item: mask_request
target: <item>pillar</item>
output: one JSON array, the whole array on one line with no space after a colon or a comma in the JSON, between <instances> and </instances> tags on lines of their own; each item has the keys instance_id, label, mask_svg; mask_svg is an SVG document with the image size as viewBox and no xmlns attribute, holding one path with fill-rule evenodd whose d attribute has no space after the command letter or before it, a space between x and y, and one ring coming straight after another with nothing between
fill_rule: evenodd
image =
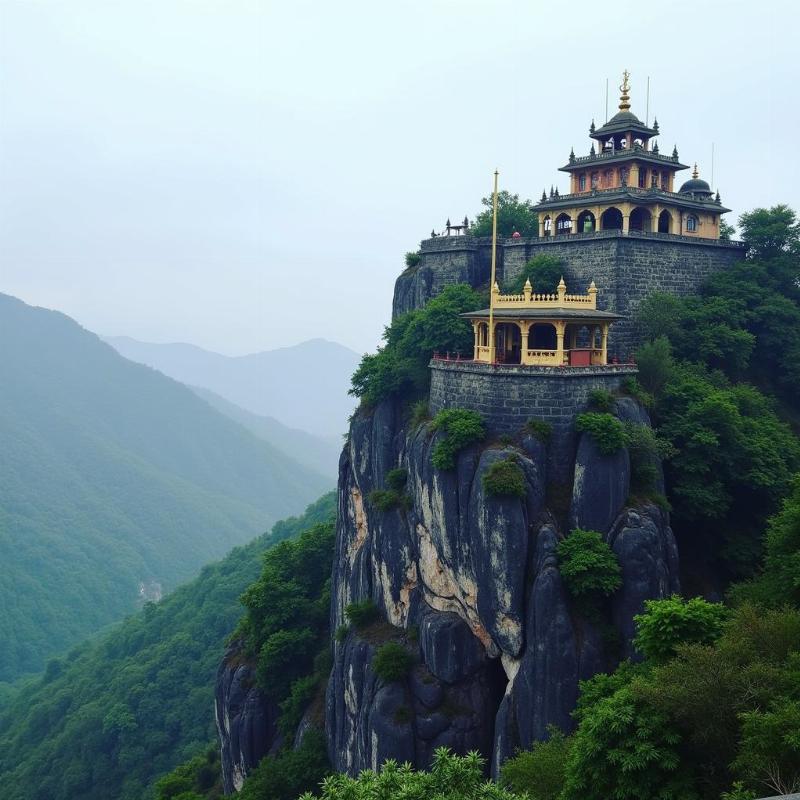
<instances>
[{"instance_id":1,"label":"pillar","mask_svg":"<svg viewBox=\"0 0 800 800\"><path fill-rule=\"evenodd\" d=\"M557 364L561 365L564 361L564 340L566 324L562 319L555 322L557 338L557 345L556 349L557 353L556 360Z\"/></svg>"},{"instance_id":2,"label":"pillar","mask_svg":"<svg viewBox=\"0 0 800 800\"><path fill-rule=\"evenodd\" d=\"M473 358L475 361L479 360L479 351L480 339L479 335L480 327L480 322L473 320L474 349Z\"/></svg>"},{"instance_id":3,"label":"pillar","mask_svg":"<svg viewBox=\"0 0 800 800\"><path fill-rule=\"evenodd\" d=\"M520 364L529 364L528 355L528 335L532 322L521 320L518 323L521 335L521 343Z\"/></svg>"},{"instance_id":4,"label":"pillar","mask_svg":"<svg viewBox=\"0 0 800 800\"><path fill-rule=\"evenodd\" d=\"M608 323L604 323L602 327L601 352L601 364L606 366L607 362L607 351L608 333L609 327Z\"/></svg>"}]
</instances>

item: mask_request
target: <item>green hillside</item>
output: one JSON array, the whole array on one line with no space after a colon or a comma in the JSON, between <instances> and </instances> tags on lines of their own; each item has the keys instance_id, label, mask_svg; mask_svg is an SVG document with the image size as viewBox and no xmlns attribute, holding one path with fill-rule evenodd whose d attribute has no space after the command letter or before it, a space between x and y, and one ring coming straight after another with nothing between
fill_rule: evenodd
<instances>
[{"instance_id":1,"label":"green hillside","mask_svg":"<svg viewBox=\"0 0 800 800\"><path fill-rule=\"evenodd\" d=\"M150 784L155 778L195 753L215 737L213 718L213 679L223 652L225 641L241 614L240 595L261 573L261 556L269 547L335 515L335 496L332 491L310 506L302 516L278 522L269 533L235 549L220 562L204 567L197 578L91 642L75 648L66 658L51 660L44 678L21 685L15 700L0 715L0 782L3 800L140 800L151 797Z\"/></svg>"},{"instance_id":2,"label":"green hillside","mask_svg":"<svg viewBox=\"0 0 800 800\"><path fill-rule=\"evenodd\" d=\"M152 369L127 361L99 339L62 314L25 305L12 297L0 294L0 442L0 564L0 682L42 669L46 658L135 609L143 587L146 596L165 591L195 574L199 567L264 530L277 519L295 513L332 484L215 411L186 388Z\"/></svg>"}]
</instances>

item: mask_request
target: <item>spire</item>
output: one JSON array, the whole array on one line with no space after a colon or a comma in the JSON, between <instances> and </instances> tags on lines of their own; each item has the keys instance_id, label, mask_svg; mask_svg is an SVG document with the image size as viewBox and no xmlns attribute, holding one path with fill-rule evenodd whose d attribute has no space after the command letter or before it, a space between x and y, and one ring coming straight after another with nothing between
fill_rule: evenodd
<instances>
[{"instance_id":1,"label":"spire","mask_svg":"<svg viewBox=\"0 0 800 800\"><path fill-rule=\"evenodd\" d=\"M721 199L720 195L719 190L717 190L715 198L715 203L720 204L721 204Z\"/></svg>"},{"instance_id":2,"label":"spire","mask_svg":"<svg viewBox=\"0 0 800 800\"><path fill-rule=\"evenodd\" d=\"M576 159L574 151L574 148L571 148L570 156L569 157L569 161L570 163L574 163Z\"/></svg>"},{"instance_id":3,"label":"spire","mask_svg":"<svg viewBox=\"0 0 800 800\"><path fill-rule=\"evenodd\" d=\"M541 200L541 202L545 202L547 199L546 189L543 189Z\"/></svg>"},{"instance_id":4,"label":"spire","mask_svg":"<svg viewBox=\"0 0 800 800\"><path fill-rule=\"evenodd\" d=\"M652 151L654 154L658 154L659 152L658 142L656 140L653 145Z\"/></svg>"},{"instance_id":5,"label":"spire","mask_svg":"<svg viewBox=\"0 0 800 800\"><path fill-rule=\"evenodd\" d=\"M659 131L659 127L658 123L657 118L654 118L653 129L657 134Z\"/></svg>"},{"instance_id":6,"label":"spire","mask_svg":"<svg viewBox=\"0 0 800 800\"><path fill-rule=\"evenodd\" d=\"M620 111L629 111L631 107L629 93L630 89L629 82L630 73L626 70L623 71L623 84L619 87L621 92L619 108Z\"/></svg>"},{"instance_id":7,"label":"spire","mask_svg":"<svg viewBox=\"0 0 800 800\"><path fill-rule=\"evenodd\" d=\"M595 155L595 151L594 144L593 142L590 149L590 155L594 156Z\"/></svg>"},{"instance_id":8,"label":"spire","mask_svg":"<svg viewBox=\"0 0 800 800\"><path fill-rule=\"evenodd\" d=\"M695 162L692 174L692 178L695 179L699 178L699 174L698 170L697 163Z\"/></svg>"},{"instance_id":9,"label":"spire","mask_svg":"<svg viewBox=\"0 0 800 800\"><path fill-rule=\"evenodd\" d=\"M678 157L678 152L676 144L673 149L672 158L677 159Z\"/></svg>"},{"instance_id":10,"label":"spire","mask_svg":"<svg viewBox=\"0 0 800 800\"><path fill-rule=\"evenodd\" d=\"M595 122L593 118L589 129L591 135L592 134L596 131Z\"/></svg>"}]
</instances>

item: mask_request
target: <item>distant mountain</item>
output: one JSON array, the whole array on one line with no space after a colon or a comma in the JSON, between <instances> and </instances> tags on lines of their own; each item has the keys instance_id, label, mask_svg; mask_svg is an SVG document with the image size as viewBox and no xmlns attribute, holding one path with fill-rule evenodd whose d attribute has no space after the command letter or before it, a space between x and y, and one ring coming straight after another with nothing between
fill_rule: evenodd
<instances>
[{"instance_id":1,"label":"distant mountain","mask_svg":"<svg viewBox=\"0 0 800 800\"><path fill-rule=\"evenodd\" d=\"M338 470L338 463L343 445L342 436L317 436L302 430L290 428L271 417L254 414L229 401L209 390L198 387L190 387L200 397L221 413L242 425L260 438L276 447L300 463L326 476L331 476L331 480L335 482Z\"/></svg>"},{"instance_id":2,"label":"distant mountain","mask_svg":"<svg viewBox=\"0 0 800 800\"><path fill-rule=\"evenodd\" d=\"M210 407L188 388L147 367L132 363L63 314L29 306L5 294L0 297L0 565L0 682L43 667L46 658L135 609L137 602L155 597L193 575L205 563L265 530L279 518L298 511L334 482L300 464Z\"/></svg>"},{"instance_id":3,"label":"distant mountain","mask_svg":"<svg viewBox=\"0 0 800 800\"><path fill-rule=\"evenodd\" d=\"M128 359L150 366L183 383L211 390L225 399L257 415L273 417L286 426L325 436L340 436L347 429L347 419L356 404L347 394L351 377L361 357L346 347L324 339L313 339L294 346L237 357L229 357L185 343L162 344L144 343L128 337L107 337L106 341Z\"/></svg>"},{"instance_id":4,"label":"distant mountain","mask_svg":"<svg viewBox=\"0 0 800 800\"><path fill-rule=\"evenodd\" d=\"M319 523L335 519L336 495L332 491L308 507L302 516L279 521L270 532L232 551L222 561L205 566L197 577L162 600L50 663L43 677L22 682L6 706L0 710L0 797L7 800L152 800L152 781L214 740L214 677L224 651L224 644L243 612L238 596L260 576L263 553L270 547Z\"/></svg>"}]
</instances>

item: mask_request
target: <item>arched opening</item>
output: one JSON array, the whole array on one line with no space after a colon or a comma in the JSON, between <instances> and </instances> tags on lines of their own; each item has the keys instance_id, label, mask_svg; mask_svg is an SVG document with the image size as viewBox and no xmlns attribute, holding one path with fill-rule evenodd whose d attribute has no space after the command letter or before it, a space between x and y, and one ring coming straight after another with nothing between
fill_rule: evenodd
<instances>
[{"instance_id":1,"label":"arched opening","mask_svg":"<svg viewBox=\"0 0 800 800\"><path fill-rule=\"evenodd\" d=\"M552 221L550 215L544 217L543 224L544 236L548 236L552 235Z\"/></svg>"},{"instance_id":2,"label":"arched opening","mask_svg":"<svg viewBox=\"0 0 800 800\"><path fill-rule=\"evenodd\" d=\"M629 227L631 230L652 231L652 216L649 210L641 207L637 207L631 212L629 223Z\"/></svg>"},{"instance_id":3,"label":"arched opening","mask_svg":"<svg viewBox=\"0 0 800 800\"><path fill-rule=\"evenodd\" d=\"M488 324L484 322L480 322L478 326L478 347L488 347Z\"/></svg>"},{"instance_id":4,"label":"arched opening","mask_svg":"<svg viewBox=\"0 0 800 800\"><path fill-rule=\"evenodd\" d=\"M594 215L591 211L585 210L578 215L577 220L577 233L590 233L596 231L596 220Z\"/></svg>"},{"instance_id":5,"label":"arched opening","mask_svg":"<svg viewBox=\"0 0 800 800\"><path fill-rule=\"evenodd\" d=\"M672 217L669 211L663 210L660 214L658 220L658 233L672 233Z\"/></svg>"},{"instance_id":6,"label":"arched opening","mask_svg":"<svg viewBox=\"0 0 800 800\"><path fill-rule=\"evenodd\" d=\"M602 213L601 218L601 226L602 230L609 230L616 229L621 230L623 226L623 217L621 211L613 206Z\"/></svg>"},{"instance_id":7,"label":"arched opening","mask_svg":"<svg viewBox=\"0 0 800 800\"><path fill-rule=\"evenodd\" d=\"M519 326L515 323L500 323L496 326L495 343L496 352L497 356L496 359L499 363L514 364L519 364L521 360L521 334Z\"/></svg>"},{"instance_id":8,"label":"arched opening","mask_svg":"<svg viewBox=\"0 0 800 800\"><path fill-rule=\"evenodd\" d=\"M557 346L557 336L555 326L550 323L536 323L529 328L528 337L528 350L556 350Z\"/></svg>"},{"instance_id":9,"label":"arched opening","mask_svg":"<svg viewBox=\"0 0 800 800\"><path fill-rule=\"evenodd\" d=\"M565 338L565 345L568 351L568 358L570 366L588 366L599 362L597 352L600 348L602 340L599 327L594 325L590 326L578 324L571 324L566 327Z\"/></svg>"},{"instance_id":10,"label":"arched opening","mask_svg":"<svg viewBox=\"0 0 800 800\"><path fill-rule=\"evenodd\" d=\"M569 215L565 213L561 213L556 219L556 235L567 234L572 233L572 221Z\"/></svg>"},{"instance_id":11,"label":"arched opening","mask_svg":"<svg viewBox=\"0 0 800 800\"><path fill-rule=\"evenodd\" d=\"M689 214L686 219L686 228L687 232L697 232L699 225L697 215Z\"/></svg>"}]
</instances>

